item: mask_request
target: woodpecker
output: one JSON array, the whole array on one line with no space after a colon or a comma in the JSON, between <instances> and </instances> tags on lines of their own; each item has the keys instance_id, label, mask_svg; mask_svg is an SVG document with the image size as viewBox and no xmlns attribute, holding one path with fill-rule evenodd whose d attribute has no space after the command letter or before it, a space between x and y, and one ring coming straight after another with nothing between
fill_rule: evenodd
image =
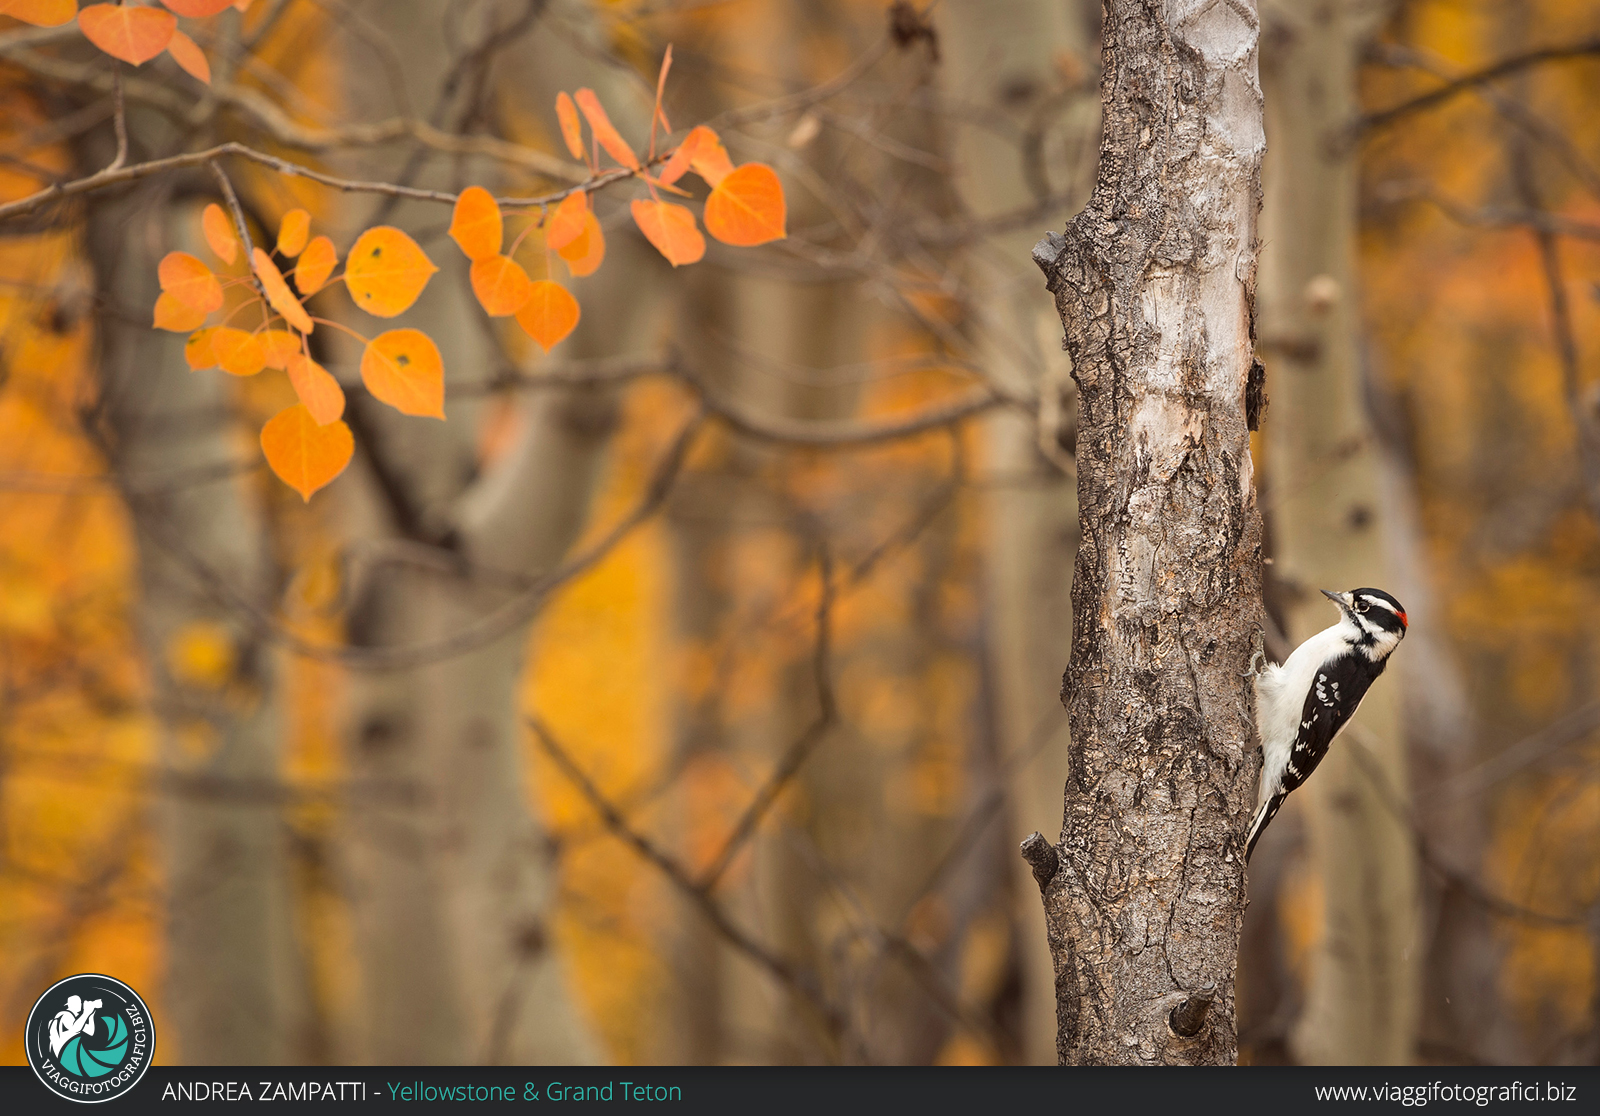
<instances>
[{"instance_id":1,"label":"woodpecker","mask_svg":"<svg viewBox=\"0 0 1600 1116\"><path fill-rule=\"evenodd\" d=\"M1251 821L1246 854L1247 864L1259 838L1288 795L1308 779L1327 752L1333 739L1344 729L1408 630L1405 609L1390 594L1374 588L1359 588L1344 593L1321 590L1340 609L1340 621L1300 644L1282 665L1267 665L1256 678L1257 721L1264 754L1258 807Z\"/></svg>"}]
</instances>

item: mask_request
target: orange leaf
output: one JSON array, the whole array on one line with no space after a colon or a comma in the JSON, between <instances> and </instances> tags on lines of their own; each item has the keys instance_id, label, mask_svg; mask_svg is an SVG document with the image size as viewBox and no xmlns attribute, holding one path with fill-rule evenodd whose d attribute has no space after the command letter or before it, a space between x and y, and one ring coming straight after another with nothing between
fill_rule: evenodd
<instances>
[{"instance_id":1,"label":"orange leaf","mask_svg":"<svg viewBox=\"0 0 1600 1116\"><path fill-rule=\"evenodd\" d=\"M532 283L531 295L516 317L518 324L547 352L570 334L579 321L580 309L578 302L563 286L547 280Z\"/></svg>"},{"instance_id":2,"label":"orange leaf","mask_svg":"<svg viewBox=\"0 0 1600 1116\"><path fill-rule=\"evenodd\" d=\"M255 248L252 252L252 259L255 272L269 303L292 327L308 334L314 330L314 324L295 295L290 289L276 265L263 249Z\"/></svg>"},{"instance_id":3,"label":"orange leaf","mask_svg":"<svg viewBox=\"0 0 1600 1116\"><path fill-rule=\"evenodd\" d=\"M167 254L158 264L158 278L162 290L170 294L178 301L204 313L215 311L223 305L224 296L220 282L205 264L196 257L187 253L176 251Z\"/></svg>"},{"instance_id":4,"label":"orange leaf","mask_svg":"<svg viewBox=\"0 0 1600 1116\"><path fill-rule=\"evenodd\" d=\"M586 194L580 191L565 197L552 214L546 233L546 242L549 248L559 252L584 232L588 213Z\"/></svg>"},{"instance_id":5,"label":"orange leaf","mask_svg":"<svg viewBox=\"0 0 1600 1116\"><path fill-rule=\"evenodd\" d=\"M558 252L574 276L581 277L591 274L599 267L605 256L606 247L602 227L593 212L587 212L584 233Z\"/></svg>"},{"instance_id":6,"label":"orange leaf","mask_svg":"<svg viewBox=\"0 0 1600 1116\"><path fill-rule=\"evenodd\" d=\"M354 443L349 427L341 421L320 426L304 404L298 404L279 413L266 424L261 433L262 449L273 472L308 501L313 493L327 484L343 471L353 457Z\"/></svg>"},{"instance_id":7,"label":"orange leaf","mask_svg":"<svg viewBox=\"0 0 1600 1116\"><path fill-rule=\"evenodd\" d=\"M674 267L694 263L704 257L705 241L696 225L694 214L685 207L671 203L639 199L632 202L631 209L637 225L646 237Z\"/></svg>"},{"instance_id":8,"label":"orange leaf","mask_svg":"<svg viewBox=\"0 0 1600 1116\"><path fill-rule=\"evenodd\" d=\"M297 257L306 246L309 235L311 216L304 208L296 208L286 213L281 221L276 247L278 252L287 257Z\"/></svg>"},{"instance_id":9,"label":"orange leaf","mask_svg":"<svg viewBox=\"0 0 1600 1116\"><path fill-rule=\"evenodd\" d=\"M661 170L658 181L667 185L674 183L689 169L691 161L703 136L709 135L715 141L715 133L705 126L696 126L673 153Z\"/></svg>"},{"instance_id":10,"label":"orange leaf","mask_svg":"<svg viewBox=\"0 0 1600 1116\"><path fill-rule=\"evenodd\" d=\"M196 371L214 366L218 361L212 345L212 337L217 327L211 327L195 331L186 341L184 353L186 361L192 371Z\"/></svg>"},{"instance_id":11,"label":"orange leaf","mask_svg":"<svg viewBox=\"0 0 1600 1116\"><path fill-rule=\"evenodd\" d=\"M180 16L188 18L205 18L219 13L234 4L234 0L161 0L164 5Z\"/></svg>"},{"instance_id":12,"label":"orange leaf","mask_svg":"<svg viewBox=\"0 0 1600 1116\"><path fill-rule=\"evenodd\" d=\"M415 329L400 329L385 332L369 343L363 354L360 368L363 381L373 396L406 414L443 419L444 373L441 354L429 335Z\"/></svg>"},{"instance_id":13,"label":"orange leaf","mask_svg":"<svg viewBox=\"0 0 1600 1116\"><path fill-rule=\"evenodd\" d=\"M9 0L9 3L0 3L0 14L9 15L25 23L37 26L50 27L59 26L71 21L77 13L76 0Z\"/></svg>"},{"instance_id":14,"label":"orange leaf","mask_svg":"<svg viewBox=\"0 0 1600 1116\"><path fill-rule=\"evenodd\" d=\"M631 169L638 170L640 165L637 156L613 126L595 94L591 89L581 88L575 94L576 103L588 121L598 143L618 162Z\"/></svg>"},{"instance_id":15,"label":"orange leaf","mask_svg":"<svg viewBox=\"0 0 1600 1116\"><path fill-rule=\"evenodd\" d=\"M219 365L223 370L237 376L251 376L261 371L266 365L266 352L260 338L243 330L229 327L218 327L211 333L211 347Z\"/></svg>"},{"instance_id":16,"label":"orange leaf","mask_svg":"<svg viewBox=\"0 0 1600 1116\"><path fill-rule=\"evenodd\" d=\"M394 317L408 309L416 300L437 268L409 235L399 229L386 225L365 230L352 248L346 263L345 283L357 305L375 316Z\"/></svg>"},{"instance_id":17,"label":"orange leaf","mask_svg":"<svg viewBox=\"0 0 1600 1116\"><path fill-rule=\"evenodd\" d=\"M302 297L308 297L324 286L337 263L337 255L331 240L325 236L318 236L311 241L300 255L294 273L295 284Z\"/></svg>"},{"instance_id":18,"label":"orange leaf","mask_svg":"<svg viewBox=\"0 0 1600 1116\"><path fill-rule=\"evenodd\" d=\"M302 354L296 354L287 364L288 377L298 397L318 425L325 426L340 419L345 409L345 396L336 379L319 364Z\"/></svg>"},{"instance_id":19,"label":"orange leaf","mask_svg":"<svg viewBox=\"0 0 1600 1116\"><path fill-rule=\"evenodd\" d=\"M716 185L705 203L704 215L706 230L720 241L735 246L755 246L786 237L786 204L782 184L776 172L764 163L747 163L728 174Z\"/></svg>"},{"instance_id":20,"label":"orange leaf","mask_svg":"<svg viewBox=\"0 0 1600 1116\"><path fill-rule=\"evenodd\" d=\"M209 203L202 214L202 228L205 238L213 253L225 263L230 264L234 263L238 254L238 241L231 223L225 211L217 203Z\"/></svg>"},{"instance_id":21,"label":"orange leaf","mask_svg":"<svg viewBox=\"0 0 1600 1116\"><path fill-rule=\"evenodd\" d=\"M275 329L262 330L258 337L263 347L266 366L275 369L286 369L289 361L302 352L302 343L297 336L285 330Z\"/></svg>"},{"instance_id":22,"label":"orange leaf","mask_svg":"<svg viewBox=\"0 0 1600 1116\"><path fill-rule=\"evenodd\" d=\"M195 330L204 323L208 313L178 299L171 292L163 292L155 302L153 326L160 329L186 333Z\"/></svg>"},{"instance_id":23,"label":"orange leaf","mask_svg":"<svg viewBox=\"0 0 1600 1116\"><path fill-rule=\"evenodd\" d=\"M472 262L470 280L475 295L488 314L493 317L507 316L515 313L526 301L530 294L531 281L522 267L509 257L498 255Z\"/></svg>"},{"instance_id":24,"label":"orange leaf","mask_svg":"<svg viewBox=\"0 0 1600 1116\"><path fill-rule=\"evenodd\" d=\"M166 49L177 27L176 17L169 12L154 8L125 6L101 3L81 9L78 14L80 30L91 43L113 57L134 65L141 65Z\"/></svg>"},{"instance_id":25,"label":"orange leaf","mask_svg":"<svg viewBox=\"0 0 1600 1116\"><path fill-rule=\"evenodd\" d=\"M576 159L585 160L585 151L582 139L581 126L576 108L570 96L564 91L558 94L556 108L562 136L570 153Z\"/></svg>"},{"instance_id":26,"label":"orange leaf","mask_svg":"<svg viewBox=\"0 0 1600 1116\"><path fill-rule=\"evenodd\" d=\"M701 134L691 159L692 170L714 188L735 169L717 134L709 127L699 126L694 131Z\"/></svg>"},{"instance_id":27,"label":"orange leaf","mask_svg":"<svg viewBox=\"0 0 1600 1116\"><path fill-rule=\"evenodd\" d=\"M469 259L474 261L499 255L503 240L503 218L497 203L487 190L478 186L470 186L459 195L455 204L449 234Z\"/></svg>"},{"instance_id":28,"label":"orange leaf","mask_svg":"<svg viewBox=\"0 0 1600 1116\"><path fill-rule=\"evenodd\" d=\"M181 31L174 30L167 47L168 52L181 68L201 82L210 84L211 78L209 63L200 47L189 37Z\"/></svg>"}]
</instances>

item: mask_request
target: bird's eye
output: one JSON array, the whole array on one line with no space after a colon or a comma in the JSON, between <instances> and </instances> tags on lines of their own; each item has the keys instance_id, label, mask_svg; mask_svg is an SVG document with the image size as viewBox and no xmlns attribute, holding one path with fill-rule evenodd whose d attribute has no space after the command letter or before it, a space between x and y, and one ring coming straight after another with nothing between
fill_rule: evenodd
<instances>
[{"instance_id":1,"label":"bird's eye","mask_svg":"<svg viewBox=\"0 0 1600 1116\"><path fill-rule=\"evenodd\" d=\"M1354 610L1359 613L1364 613L1369 610L1367 604L1364 600L1357 598L1353 605Z\"/></svg>"}]
</instances>

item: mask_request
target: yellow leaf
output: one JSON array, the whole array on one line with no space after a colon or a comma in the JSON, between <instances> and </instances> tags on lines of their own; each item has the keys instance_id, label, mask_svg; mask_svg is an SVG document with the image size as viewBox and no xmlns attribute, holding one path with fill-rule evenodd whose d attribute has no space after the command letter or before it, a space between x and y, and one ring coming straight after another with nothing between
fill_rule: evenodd
<instances>
[{"instance_id":1,"label":"yellow leaf","mask_svg":"<svg viewBox=\"0 0 1600 1116\"><path fill-rule=\"evenodd\" d=\"M153 326L160 329L185 333L193 331L203 324L208 314L179 300L169 292L163 292L155 302Z\"/></svg>"},{"instance_id":2,"label":"yellow leaf","mask_svg":"<svg viewBox=\"0 0 1600 1116\"><path fill-rule=\"evenodd\" d=\"M786 203L781 180L771 167L760 163L749 163L737 168L718 182L707 199L704 214L706 230L720 241L735 246L755 246L786 237Z\"/></svg>"},{"instance_id":3,"label":"yellow leaf","mask_svg":"<svg viewBox=\"0 0 1600 1116\"><path fill-rule=\"evenodd\" d=\"M60 26L71 21L77 13L77 0L11 0L0 6L0 12L32 25L46 27Z\"/></svg>"},{"instance_id":4,"label":"yellow leaf","mask_svg":"<svg viewBox=\"0 0 1600 1116\"><path fill-rule=\"evenodd\" d=\"M353 438L348 426L341 421L319 425L304 404L298 404L279 413L266 424L261 433L261 444L269 465L277 476L298 491L307 502L313 493L327 484L344 470L353 456Z\"/></svg>"},{"instance_id":5,"label":"yellow leaf","mask_svg":"<svg viewBox=\"0 0 1600 1116\"><path fill-rule=\"evenodd\" d=\"M314 323L287 284L278 268L264 250L255 247L252 252L252 262L258 279L272 308L278 311L292 327L308 334L314 330Z\"/></svg>"},{"instance_id":6,"label":"yellow leaf","mask_svg":"<svg viewBox=\"0 0 1600 1116\"><path fill-rule=\"evenodd\" d=\"M546 242L549 248L558 252L583 233L589 211L585 192L579 191L569 195L561 201L551 215L546 232Z\"/></svg>"},{"instance_id":7,"label":"yellow leaf","mask_svg":"<svg viewBox=\"0 0 1600 1116\"><path fill-rule=\"evenodd\" d=\"M363 354L360 369L363 381L374 397L391 405L404 414L444 419L444 373L441 354L429 335L415 329L400 329L385 332L369 343Z\"/></svg>"},{"instance_id":8,"label":"yellow leaf","mask_svg":"<svg viewBox=\"0 0 1600 1116\"><path fill-rule=\"evenodd\" d=\"M585 151L581 131L581 125L576 107L571 97L565 92L560 92L557 98L556 107L560 128L565 144L573 157L581 161L585 161Z\"/></svg>"},{"instance_id":9,"label":"yellow leaf","mask_svg":"<svg viewBox=\"0 0 1600 1116\"><path fill-rule=\"evenodd\" d=\"M263 348L266 366L275 369L286 369L289 361L302 352L302 341L295 335L285 330L275 329L262 330L258 336Z\"/></svg>"},{"instance_id":10,"label":"yellow leaf","mask_svg":"<svg viewBox=\"0 0 1600 1116\"><path fill-rule=\"evenodd\" d=\"M217 203L209 203L202 214L202 229L206 240L211 249L224 263L231 264L237 259L238 249L238 240L232 224L224 210Z\"/></svg>"},{"instance_id":11,"label":"yellow leaf","mask_svg":"<svg viewBox=\"0 0 1600 1116\"><path fill-rule=\"evenodd\" d=\"M587 212L584 229L581 234L558 253L565 262L574 276L581 277L591 274L599 267L605 256L606 246L602 227L593 212Z\"/></svg>"},{"instance_id":12,"label":"yellow leaf","mask_svg":"<svg viewBox=\"0 0 1600 1116\"><path fill-rule=\"evenodd\" d=\"M571 333L580 319L580 307L575 298L559 284L547 280L533 283L530 296L517 315L517 323L547 352Z\"/></svg>"},{"instance_id":13,"label":"yellow leaf","mask_svg":"<svg viewBox=\"0 0 1600 1116\"><path fill-rule=\"evenodd\" d=\"M394 317L408 309L417 299L433 274L438 270L411 237L399 229L386 225L365 230L352 248L346 264L345 283L357 305L375 316Z\"/></svg>"},{"instance_id":14,"label":"yellow leaf","mask_svg":"<svg viewBox=\"0 0 1600 1116\"><path fill-rule=\"evenodd\" d=\"M285 214L281 222L276 246L279 253L287 257L297 257L306 246L309 235L311 216L304 208L296 208Z\"/></svg>"},{"instance_id":15,"label":"yellow leaf","mask_svg":"<svg viewBox=\"0 0 1600 1116\"><path fill-rule=\"evenodd\" d=\"M258 337L243 330L229 327L218 327L211 333L211 346L220 367L231 374L238 376L249 376L260 372L266 365L266 351Z\"/></svg>"},{"instance_id":16,"label":"yellow leaf","mask_svg":"<svg viewBox=\"0 0 1600 1116\"><path fill-rule=\"evenodd\" d=\"M696 224L693 213L685 207L671 203L639 199L632 202L631 209L637 225L646 237L674 267L695 263L703 257L706 244Z\"/></svg>"},{"instance_id":17,"label":"yellow leaf","mask_svg":"<svg viewBox=\"0 0 1600 1116\"><path fill-rule=\"evenodd\" d=\"M474 261L499 255L503 240L503 217L497 203L487 190L478 186L468 186L458 197L454 207L449 234L469 259Z\"/></svg>"},{"instance_id":18,"label":"yellow leaf","mask_svg":"<svg viewBox=\"0 0 1600 1116\"><path fill-rule=\"evenodd\" d=\"M320 365L304 355L296 354L287 364L288 377L299 399L317 423L324 426L341 419L345 406L345 394L336 379Z\"/></svg>"},{"instance_id":19,"label":"yellow leaf","mask_svg":"<svg viewBox=\"0 0 1600 1116\"><path fill-rule=\"evenodd\" d=\"M325 236L318 236L311 241L300 255L294 274L295 285L302 297L309 297L324 286L338 261L336 252L330 239Z\"/></svg>"},{"instance_id":20,"label":"yellow leaf","mask_svg":"<svg viewBox=\"0 0 1600 1116\"><path fill-rule=\"evenodd\" d=\"M714 187L733 171L734 167L717 134L709 128L702 126L695 129L700 135L691 158L691 169L710 185Z\"/></svg>"},{"instance_id":21,"label":"yellow leaf","mask_svg":"<svg viewBox=\"0 0 1600 1116\"><path fill-rule=\"evenodd\" d=\"M180 302L204 313L210 313L220 308L224 300L223 290L218 279L202 261L187 253L175 251L167 254L158 265L158 277L161 289Z\"/></svg>"},{"instance_id":22,"label":"yellow leaf","mask_svg":"<svg viewBox=\"0 0 1600 1116\"><path fill-rule=\"evenodd\" d=\"M489 316L500 317L514 314L528 299L532 284L524 269L509 257L497 255L473 261L470 271L470 280L475 295Z\"/></svg>"},{"instance_id":23,"label":"yellow leaf","mask_svg":"<svg viewBox=\"0 0 1600 1116\"><path fill-rule=\"evenodd\" d=\"M187 340L185 346L185 359L192 372L214 366L218 361L212 345L212 337L217 327L211 327L195 331Z\"/></svg>"},{"instance_id":24,"label":"yellow leaf","mask_svg":"<svg viewBox=\"0 0 1600 1116\"><path fill-rule=\"evenodd\" d=\"M636 154L614 127L594 92L587 88L581 88L574 95L578 108L583 112L599 145L621 164L633 170L639 169L640 165Z\"/></svg>"}]
</instances>

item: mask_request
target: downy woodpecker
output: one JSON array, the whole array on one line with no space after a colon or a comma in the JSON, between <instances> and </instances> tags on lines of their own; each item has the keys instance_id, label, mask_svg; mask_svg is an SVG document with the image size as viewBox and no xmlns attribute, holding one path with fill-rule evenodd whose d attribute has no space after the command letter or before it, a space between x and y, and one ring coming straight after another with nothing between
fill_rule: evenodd
<instances>
[{"instance_id":1,"label":"downy woodpecker","mask_svg":"<svg viewBox=\"0 0 1600 1116\"><path fill-rule=\"evenodd\" d=\"M1256 678L1257 717L1264 758L1258 806L1250 826L1246 856L1247 863L1261 835L1289 793L1305 783L1327 752L1331 743L1354 715L1374 680L1384 671L1389 657L1406 633L1408 619L1402 606L1390 595L1375 588L1361 588L1342 593L1321 591L1341 609L1340 621L1300 644L1283 665L1267 665Z\"/></svg>"}]
</instances>

